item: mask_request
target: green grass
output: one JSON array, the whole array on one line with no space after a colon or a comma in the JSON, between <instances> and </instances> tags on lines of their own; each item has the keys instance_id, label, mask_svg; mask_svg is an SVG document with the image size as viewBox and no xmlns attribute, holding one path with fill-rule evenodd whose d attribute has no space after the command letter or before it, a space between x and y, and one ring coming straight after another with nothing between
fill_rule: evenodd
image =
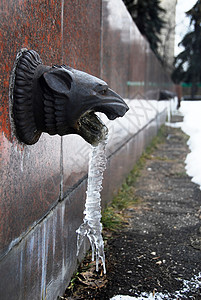
<instances>
[{"instance_id":1,"label":"green grass","mask_svg":"<svg viewBox=\"0 0 201 300\"><path fill-rule=\"evenodd\" d=\"M127 177L123 183L117 194L113 199L106 209L102 212L102 220L103 228L107 230L108 229L113 231L117 231L123 226L124 220L122 213L125 209L134 204L136 204L141 200L135 196L135 184L140 175L143 168L145 164L147 159L153 159L151 155L153 154L154 150L156 150L159 144L163 143L167 134L167 128L163 124L158 132L157 136L154 137L151 142L136 163L133 169Z\"/></svg>"},{"instance_id":2,"label":"green grass","mask_svg":"<svg viewBox=\"0 0 201 300\"><path fill-rule=\"evenodd\" d=\"M185 171L181 172L177 172L173 175L176 177L186 177L187 175Z\"/></svg>"},{"instance_id":3,"label":"green grass","mask_svg":"<svg viewBox=\"0 0 201 300\"><path fill-rule=\"evenodd\" d=\"M72 278L69 285L67 289L72 291L73 293L76 284L79 278L80 273L81 272L77 271Z\"/></svg>"},{"instance_id":4,"label":"green grass","mask_svg":"<svg viewBox=\"0 0 201 300\"><path fill-rule=\"evenodd\" d=\"M104 210L104 211L102 215L102 222L104 229L109 229L113 231L115 231L121 228L122 220L121 216L114 210L114 207L110 206Z\"/></svg>"}]
</instances>

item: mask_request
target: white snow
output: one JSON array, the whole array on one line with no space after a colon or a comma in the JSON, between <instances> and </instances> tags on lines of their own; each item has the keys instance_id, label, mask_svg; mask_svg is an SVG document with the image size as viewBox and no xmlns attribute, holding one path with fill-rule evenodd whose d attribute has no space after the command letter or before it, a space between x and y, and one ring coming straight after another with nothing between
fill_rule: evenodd
<instances>
[{"instance_id":1,"label":"white snow","mask_svg":"<svg viewBox=\"0 0 201 300\"><path fill-rule=\"evenodd\" d=\"M142 292L140 296L136 297L119 295L113 297L109 300L154 300L159 300L170 299L174 300L181 299L177 297L181 297L186 295L184 294L189 291L194 291L198 290L201 286L201 273L200 273L196 276L197 275L193 276L190 280L183 280L183 286L181 290L177 291L176 291L172 294L164 292L165 293L154 292L156 291L150 293ZM178 278L178 280L182 280L180 279Z\"/></svg>"},{"instance_id":2,"label":"white snow","mask_svg":"<svg viewBox=\"0 0 201 300\"><path fill-rule=\"evenodd\" d=\"M188 142L188 145L191 152L187 155L187 157L185 161L187 174L192 177L192 181L197 184L201 186L201 101L183 101L181 106L180 111L184 116L184 120L182 125L181 126L182 130L191 137L189 138Z\"/></svg>"},{"instance_id":3,"label":"white snow","mask_svg":"<svg viewBox=\"0 0 201 300\"><path fill-rule=\"evenodd\" d=\"M183 123L182 122L178 122L174 123L166 122L165 125L173 128L181 128L181 126Z\"/></svg>"},{"instance_id":4,"label":"white snow","mask_svg":"<svg viewBox=\"0 0 201 300\"><path fill-rule=\"evenodd\" d=\"M201 117L201 101L184 101L181 103L181 107L179 111L184 117L183 122L173 123L166 122L166 125L172 127L177 128L181 127L182 130L188 135L189 135L189 139L187 143L189 147L190 152L187 156L185 161L187 174L191 177L193 182L199 185L201 190L201 121L200 123Z\"/></svg>"}]
</instances>

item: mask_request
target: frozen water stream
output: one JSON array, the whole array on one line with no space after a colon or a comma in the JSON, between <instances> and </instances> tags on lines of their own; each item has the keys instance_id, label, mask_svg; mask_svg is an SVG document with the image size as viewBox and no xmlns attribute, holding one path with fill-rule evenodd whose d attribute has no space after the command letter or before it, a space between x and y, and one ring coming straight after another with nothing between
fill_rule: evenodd
<instances>
[{"instance_id":1,"label":"frozen water stream","mask_svg":"<svg viewBox=\"0 0 201 300\"><path fill-rule=\"evenodd\" d=\"M92 260L94 260L94 252L96 255L96 271L98 271L99 257L102 261L104 274L106 271L105 262L104 245L102 235L101 212L101 197L100 193L102 189L103 173L106 167L106 158L105 149L107 142L107 133L105 133L104 137L100 143L96 146L92 146L89 163L88 177L87 192L84 215L84 219L83 222L77 230L77 256L79 253L79 251L85 236L87 236L90 242L92 250Z\"/></svg>"}]
</instances>

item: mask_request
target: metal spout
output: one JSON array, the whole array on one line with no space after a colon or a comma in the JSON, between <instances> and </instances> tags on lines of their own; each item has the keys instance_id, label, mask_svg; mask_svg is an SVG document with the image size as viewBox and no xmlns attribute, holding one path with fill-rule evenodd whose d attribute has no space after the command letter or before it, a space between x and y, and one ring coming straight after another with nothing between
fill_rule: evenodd
<instances>
[{"instance_id":1,"label":"metal spout","mask_svg":"<svg viewBox=\"0 0 201 300\"><path fill-rule=\"evenodd\" d=\"M23 50L16 64L13 97L13 117L17 136L20 141L26 144L31 145L38 141L42 132L45 132L51 135L59 134L61 136L68 134L78 134L91 144L96 144L101 138L105 129L105 126L96 115L95 112L102 112L111 120L124 115L128 109L128 107L121 97L109 88L106 82L98 78L81 71L74 69L64 65L59 66L55 65L51 67L42 64L39 54L33 50Z\"/></svg>"}]
</instances>

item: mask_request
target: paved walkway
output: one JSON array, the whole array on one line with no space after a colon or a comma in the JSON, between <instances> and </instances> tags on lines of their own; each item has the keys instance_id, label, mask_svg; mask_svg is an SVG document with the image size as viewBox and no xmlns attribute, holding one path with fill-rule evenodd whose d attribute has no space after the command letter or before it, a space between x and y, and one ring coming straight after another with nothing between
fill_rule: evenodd
<instances>
[{"instance_id":1,"label":"paved walkway","mask_svg":"<svg viewBox=\"0 0 201 300\"><path fill-rule=\"evenodd\" d=\"M186 175L184 160L189 150L186 144L186 137L180 129L176 129L171 127L167 127L166 142L159 145L152 155L151 159L148 159L135 186L135 195L141 200L139 204L131 207L125 212L129 218L129 226L117 234L113 239L108 242L108 249L106 254L107 260L107 276L105 282L107 282L104 287L91 290L82 298L75 299L109 299L116 295L127 295L135 297L138 299L158 299L201 299L201 192L199 188L196 184L192 183L190 178Z\"/></svg>"}]
</instances>

